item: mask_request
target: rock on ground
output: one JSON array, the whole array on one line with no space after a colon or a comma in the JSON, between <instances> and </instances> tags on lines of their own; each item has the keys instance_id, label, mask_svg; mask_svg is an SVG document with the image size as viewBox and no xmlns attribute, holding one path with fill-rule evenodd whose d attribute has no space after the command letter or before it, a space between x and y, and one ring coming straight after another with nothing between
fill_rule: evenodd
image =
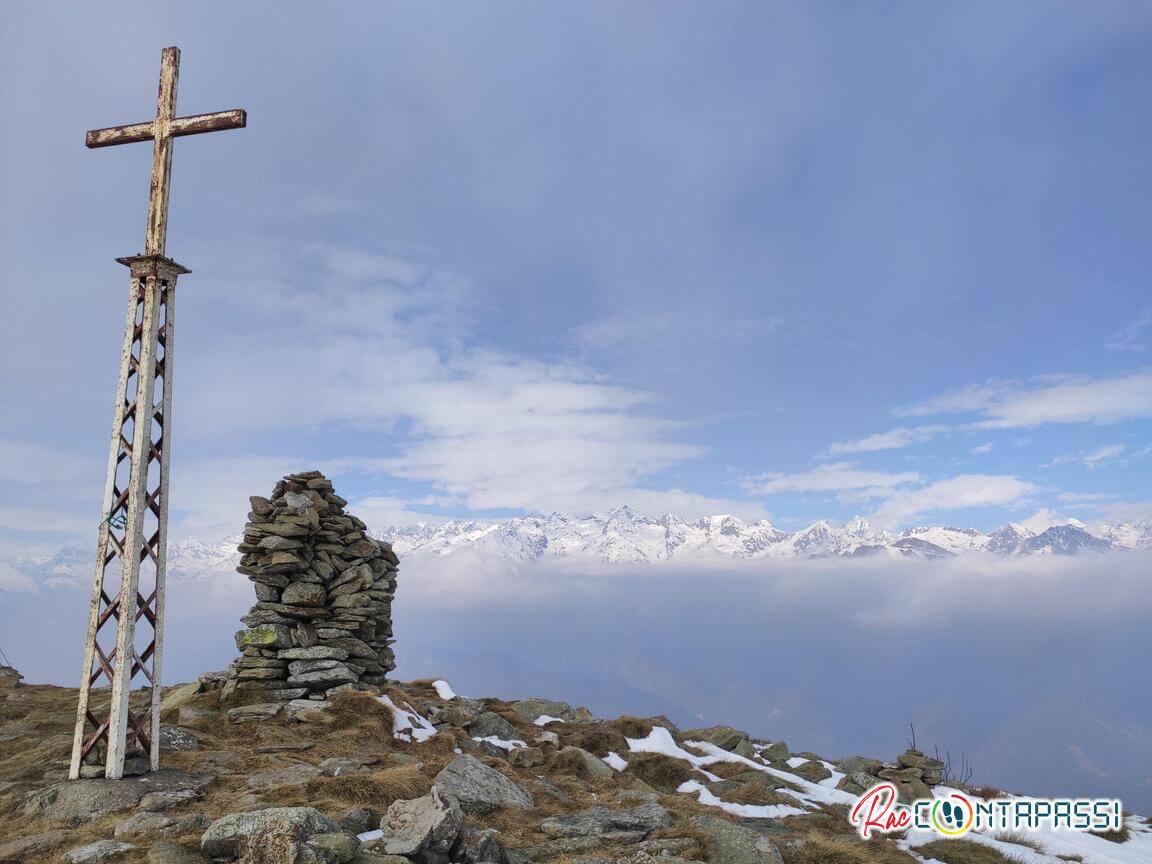
<instances>
[{"instance_id":1,"label":"rock on ground","mask_svg":"<svg viewBox=\"0 0 1152 864\"><path fill-rule=\"evenodd\" d=\"M315 834L340 832L340 825L312 807L281 807L229 814L217 820L206 830L201 839L201 850L213 856L234 856L241 841L256 835L282 835L297 840L306 840Z\"/></svg>"},{"instance_id":2,"label":"rock on ground","mask_svg":"<svg viewBox=\"0 0 1152 864\"><path fill-rule=\"evenodd\" d=\"M708 838L708 859L711 864L783 864L783 860L778 849L769 839L757 832L716 817L705 815L699 815L692 818L691 823Z\"/></svg>"},{"instance_id":3,"label":"rock on ground","mask_svg":"<svg viewBox=\"0 0 1152 864\"><path fill-rule=\"evenodd\" d=\"M71 864L88 864L92 862L111 860L135 849L133 845L125 842L103 839L87 845L70 850L64 853L62 860Z\"/></svg>"},{"instance_id":4,"label":"rock on ground","mask_svg":"<svg viewBox=\"0 0 1152 864\"><path fill-rule=\"evenodd\" d=\"M28 816L41 815L48 819L64 821L83 820L115 812L134 808L147 793L187 789L197 791L203 789L213 781L214 777L208 774L195 774L177 769L162 769L138 779L108 780L100 779L65 781L31 793L24 800L23 813Z\"/></svg>"},{"instance_id":5,"label":"rock on ground","mask_svg":"<svg viewBox=\"0 0 1152 864\"><path fill-rule=\"evenodd\" d=\"M636 840L641 839L654 829L671 825L673 821L669 812L658 803L649 802L628 810L614 810L604 807L595 807L567 816L554 817L544 820L540 827L541 831L551 837L572 837L587 836L610 837L617 834L637 835Z\"/></svg>"},{"instance_id":6,"label":"rock on ground","mask_svg":"<svg viewBox=\"0 0 1152 864\"><path fill-rule=\"evenodd\" d=\"M463 823L463 814L458 803L435 786L428 795L415 799L394 801L379 824L384 835L376 842L375 849L393 855L403 855L418 861L434 862L437 856L448 856L456 842Z\"/></svg>"},{"instance_id":7,"label":"rock on ground","mask_svg":"<svg viewBox=\"0 0 1152 864\"><path fill-rule=\"evenodd\" d=\"M530 810L536 805L531 794L498 771L469 755L462 755L457 757L437 775L434 782L441 790L450 794L458 801L462 809L468 813L482 814L508 807Z\"/></svg>"}]
</instances>

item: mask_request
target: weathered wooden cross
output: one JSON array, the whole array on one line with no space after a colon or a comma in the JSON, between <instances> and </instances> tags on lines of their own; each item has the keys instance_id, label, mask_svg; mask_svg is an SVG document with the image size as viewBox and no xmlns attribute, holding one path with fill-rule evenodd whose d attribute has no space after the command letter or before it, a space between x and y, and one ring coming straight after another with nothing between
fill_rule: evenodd
<instances>
[{"instance_id":1,"label":"weathered wooden cross","mask_svg":"<svg viewBox=\"0 0 1152 864\"><path fill-rule=\"evenodd\" d=\"M190 271L165 256L167 220L173 141L175 137L245 127L246 113L239 109L180 118L175 116L180 53L176 46L163 49L155 121L88 131L85 145L92 148L152 140L153 148L150 197L144 252L116 260L131 269L130 292L119 374L110 451L69 777L94 776L123 777L126 754L145 756L152 771L159 767L159 718L161 675L176 280ZM147 714L133 712L129 705L131 682L139 671L151 690ZM152 628L142 649L138 649L136 623L142 619ZM91 692L103 679L112 686L109 703ZM100 637L109 635L115 620L115 644L106 649ZM105 581L119 570L119 584L115 589Z\"/></svg>"}]
</instances>

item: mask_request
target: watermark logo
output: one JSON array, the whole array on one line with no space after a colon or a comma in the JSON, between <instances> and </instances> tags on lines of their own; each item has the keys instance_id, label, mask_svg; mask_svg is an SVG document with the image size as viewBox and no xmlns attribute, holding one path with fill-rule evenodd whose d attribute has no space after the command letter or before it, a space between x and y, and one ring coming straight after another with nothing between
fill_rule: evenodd
<instances>
[{"instance_id":1,"label":"watermark logo","mask_svg":"<svg viewBox=\"0 0 1152 864\"><path fill-rule=\"evenodd\" d=\"M868 839L873 832L891 833L909 830L932 831L949 838L960 837L972 830L996 832L1005 831L1065 830L1087 832L1119 831L1123 821L1122 802L1118 799L1026 798L973 798L953 790L943 798L918 799L909 804L899 803L896 785L882 782L861 795L848 817L862 838Z\"/></svg>"}]
</instances>

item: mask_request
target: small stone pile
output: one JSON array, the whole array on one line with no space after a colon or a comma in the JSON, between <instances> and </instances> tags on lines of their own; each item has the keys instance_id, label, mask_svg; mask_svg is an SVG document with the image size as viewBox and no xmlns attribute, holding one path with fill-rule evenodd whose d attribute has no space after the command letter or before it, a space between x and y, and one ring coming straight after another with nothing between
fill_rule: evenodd
<instances>
[{"instance_id":1,"label":"small stone pile","mask_svg":"<svg viewBox=\"0 0 1152 864\"><path fill-rule=\"evenodd\" d=\"M243 554L238 571L254 582L257 601L241 620L248 626L234 636L242 656L230 665L222 692L226 698L236 691L257 691L262 701L284 701L303 698L322 700L336 692L382 684L395 665L392 644L391 604L395 591L398 560L389 544L369 537L364 522L344 511L347 501L335 493L331 482L316 470L285 476L274 488L269 499L254 495L239 551Z\"/></svg>"},{"instance_id":2,"label":"small stone pile","mask_svg":"<svg viewBox=\"0 0 1152 864\"><path fill-rule=\"evenodd\" d=\"M862 757L852 757L837 764L837 769L846 773L836 788L856 794L860 794L880 782L891 782L897 787L900 800L906 803L916 799L932 797L932 789L943 781L944 763L937 759L929 757L917 749L910 747L893 762L883 762Z\"/></svg>"}]
</instances>

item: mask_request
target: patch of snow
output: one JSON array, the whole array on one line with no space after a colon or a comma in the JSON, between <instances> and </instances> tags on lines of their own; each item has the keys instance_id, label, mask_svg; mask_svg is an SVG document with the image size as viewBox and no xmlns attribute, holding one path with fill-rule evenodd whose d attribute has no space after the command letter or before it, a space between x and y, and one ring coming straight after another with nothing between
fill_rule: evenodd
<instances>
[{"instance_id":1,"label":"patch of snow","mask_svg":"<svg viewBox=\"0 0 1152 864\"><path fill-rule=\"evenodd\" d=\"M361 833L357 835L357 839L362 842L367 842L379 839L383 836L383 831L380 829L376 829L370 831Z\"/></svg>"},{"instance_id":2,"label":"patch of snow","mask_svg":"<svg viewBox=\"0 0 1152 864\"><path fill-rule=\"evenodd\" d=\"M440 699L447 701L457 698L457 695L446 681L442 680L435 680L432 685L436 691Z\"/></svg>"},{"instance_id":3,"label":"patch of snow","mask_svg":"<svg viewBox=\"0 0 1152 864\"><path fill-rule=\"evenodd\" d=\"M435 736L437 731L430 721L418 714L409 703L405 702L403 708L396 706L388 695L380 695L377 700L391 709L393 713L393 734L396 739L408 742L423 742Z\"/></svg>"},{"instance_id":4,"label":"patch of snow","mask_svg":"<svg viewBox=\"0 0 1152 864\"><path fill-rule=\"evenodd\" d=\"M806 809L789 805L754 805L725 802L716 796L696 780L687 780L677 788L678 792L688 794L697 793L698 801L702 804L715 807L737 816L757 818L777 818L794 815L801 815L807 813Z\"/></svg>"},{"instance_id":5,"label":"patch of snow","mask_svg":"<svg viewBox=\"0 0 1152 864\"><path fill-rule=\"evenodd\" d=\"M611 750L606 757L603 757L603 761L618 772L625 770L628 764L621 756Z\"/></svg>"},{"instance_id":6,"label":"patch of snow","mask_svg":"<svg viewBox=\"0 0 1152 864\"><path fill-rule=\"evenodd\" d=\"M806 757L790 757L786 762L787 766L795 768L809 761Z\"/></svg>"},{"instance_id":7,"label":"patch of snow","mask_svg":"<svg viewBox=\"0 0 1152 864\"><path fill-rule=\"evenodd\" d=\"M502 739L494 735L493 736L473 737L472 740L479 742L486 742L502 749L509 750L520 748L526 748L527 744L523 741L519 740L510 740Z\"/></svg>"},{"instance_id":8,"label":"patch of snow","mask_svg":"<svg viewBox=\"0 0 1152 864\"><path fill-rule=\"evenodd\" d=\"M545 714L541 714L534 722L535 725L543 727L551 723L563 723L562 718L555 717Z\"/></svg>"}]
</instances>

